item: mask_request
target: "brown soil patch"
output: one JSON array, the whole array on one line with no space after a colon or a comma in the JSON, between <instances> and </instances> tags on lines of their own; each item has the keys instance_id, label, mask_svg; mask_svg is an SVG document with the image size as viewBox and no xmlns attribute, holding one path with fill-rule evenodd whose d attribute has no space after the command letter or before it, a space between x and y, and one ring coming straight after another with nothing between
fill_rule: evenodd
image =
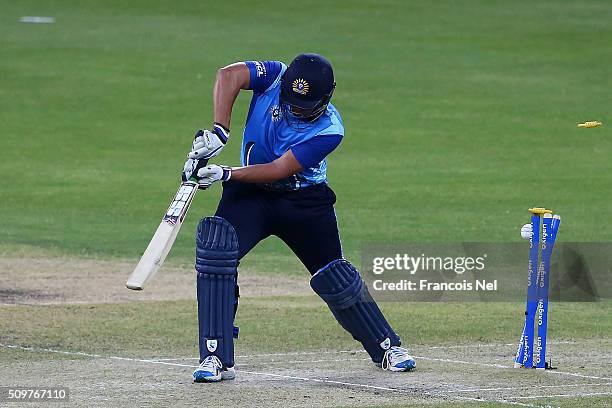
<instances>
[{"instance_id":1,"label":"brown soil patch","mask_svg":"<svg viewBox=\"0 0 612 408\"><path fill-rule=\"evenodd\" d=\"M136 264L127 262L58 258L34 258L30 259L12 258L1 258L0 263L0 304L55 304L78 303L110 303L152 300L164 300L195 299L195 275L192 268L176 266L164 266L152 279L143 291L130 291L123 285ZM309 287L307 278L299 279L241 271L239 278L242 297L263 296L308 295L312 293Z\"/></svg>"}]
</instances>

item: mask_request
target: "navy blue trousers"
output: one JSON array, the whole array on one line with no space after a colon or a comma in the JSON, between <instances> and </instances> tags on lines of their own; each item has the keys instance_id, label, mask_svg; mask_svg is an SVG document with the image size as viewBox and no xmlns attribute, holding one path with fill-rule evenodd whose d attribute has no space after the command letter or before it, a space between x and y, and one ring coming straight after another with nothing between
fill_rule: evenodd
<instances>
[{"instance_id":1,"label":"navy blue trousers","mask_svg":"<svg viewBox=\"0 0 612 408\"><path fill-rule=\"evenodd\" d=\"M239 258L241 259L260 241L272 235L276 236L285 242L301 261L312 275L322 267L333 261L342 257L342 253L336 217L333 205L337 201L334 192L325 183L292 191L267 191L253 184L234 182L223 183L223 193L215 215L224 218L235 228L239 242Z\"/></svg>"}]
</instances>

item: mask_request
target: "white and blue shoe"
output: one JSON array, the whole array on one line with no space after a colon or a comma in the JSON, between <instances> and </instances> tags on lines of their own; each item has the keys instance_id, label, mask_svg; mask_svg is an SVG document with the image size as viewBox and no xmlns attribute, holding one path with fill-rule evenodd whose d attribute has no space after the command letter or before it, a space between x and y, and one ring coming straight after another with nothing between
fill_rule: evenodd
<instances>
[{"instance_id":1,"label":"white and blue shoe","mask_svg":"<svg viewBox=\"0 0 612 408\"><path fill-rule=\"evenodd\" d=\"M416 363L413 357L409 355L407 349L397 346L392 346L385 352L381 366L382 369L394 372L410 371L416 367Z\"/></svg>"},{"instance_id":2,"label":"white and blue shoe","mask_svg":"<svg viewBox=\"0 0 612 408\"><path fill-rule=\"evenodd\" d=\"M215 355L210 355L204 359L197 369L193 373L194 382L217 382L223 380L230 380L235 378L235 369L232 367L224 367L220 360Z\"/></svg>"}]
</instances>

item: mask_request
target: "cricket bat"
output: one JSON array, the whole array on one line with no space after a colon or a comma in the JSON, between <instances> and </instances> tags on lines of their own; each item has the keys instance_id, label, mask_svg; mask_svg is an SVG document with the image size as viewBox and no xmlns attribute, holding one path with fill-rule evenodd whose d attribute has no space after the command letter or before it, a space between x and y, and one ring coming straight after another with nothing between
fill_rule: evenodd
<instances>
[{"instance_id":1,"label":"cricket bat","mask_svg":"<svg viewBox=\"0 0 612 408\"><path fill-rule=\"evenodd\" d=\"M145 284L157 271L161 266L169 253L183 223L185 217L199 187L198 182L190 181L182 182L176 194L162 220L136 267L126 282L126 287L133 290L142 290ZM206 165L207 160L201 160L196 169L196 170Z\"/></svg>"}]
</instances>

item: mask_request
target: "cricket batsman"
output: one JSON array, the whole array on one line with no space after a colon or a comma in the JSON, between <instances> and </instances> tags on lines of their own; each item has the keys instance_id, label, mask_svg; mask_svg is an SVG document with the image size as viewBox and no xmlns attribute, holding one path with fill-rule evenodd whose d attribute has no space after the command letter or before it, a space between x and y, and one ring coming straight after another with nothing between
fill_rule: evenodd
<instances>
[{"instance_id":1,"label":"cricket batsman","mask_svg":"<svg viewBox=\"0 0 612 408\"><path fill-rule=\"evenodd\" d=\"M336 196L326 182L327 157L340 143L345 133L340 114L330 102L336 84L330 61L317 54L300 54L287 66L279 61L249 61L235 63L218 70L213 92L214 122L211 130L198 130L183 171L183 180L194 177L204 189L219 181L223 183L223 192L214 217L203 217L198 226L196 236L196 261L200 364L193 374L195 382L212 382L235 378L234 359L234 339L238 334L238 328L233 325L238 303L237 268L240 260L260 241L272 235L277 236L287 244L312 275L310 282L312 288L326 303L339 324L363 345L374 363L384 370L409 371L415 367L415 361L400 344L400 338L393 330L372 298L357 269L343 257L334 207ZM228 142L233 104L241 90L253 91L243 135L240 168L211 164L198 168L198 161L216 157Z\"/></svg>"}]
</instances>

